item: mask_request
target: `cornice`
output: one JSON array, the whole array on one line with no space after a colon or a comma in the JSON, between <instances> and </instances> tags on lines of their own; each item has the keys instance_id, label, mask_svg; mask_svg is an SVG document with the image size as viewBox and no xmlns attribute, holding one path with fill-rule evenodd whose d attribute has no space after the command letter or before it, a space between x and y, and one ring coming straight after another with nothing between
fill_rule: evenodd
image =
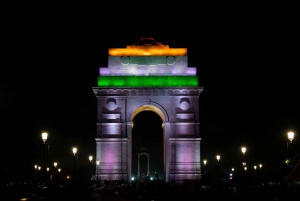
<instances>
[{"instance_id":1,"label":"cornice","mask_svg":"<svg viewBox=\"0 0 300 201\"><path fill-rule=\"evenodd\" d=\"M139 88L123 87L125 88L120 87L116 88L117 87L94 87L92 88L94 93L97 97L102 96L199 96L202 91L203 91L204 87L200 86L196 87L176 87L156 88Z\"/></svg>"}]
</instances>

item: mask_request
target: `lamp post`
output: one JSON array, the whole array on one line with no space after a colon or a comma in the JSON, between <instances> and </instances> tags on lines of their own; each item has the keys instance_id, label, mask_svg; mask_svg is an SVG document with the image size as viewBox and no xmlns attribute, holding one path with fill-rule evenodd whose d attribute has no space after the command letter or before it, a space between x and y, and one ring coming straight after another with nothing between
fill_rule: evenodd
<instances>
[{"instance_id":1,"label":"lamp post","mask_svg":"<svg viewBox=\"0 0 300 201\"><path fill-rule=\"evenodd\" d=\"M235 182L234 181L235 177L234 173L233 175L234 171L234 168L231 168L231 173L232 171L231 175L232 183L234 188Z\"/></svg>"},{"instance_id":2,"label":"lamp post","mask_svg":"<svg viewBox=\"0 0 300 201\"><path fill-rule=\"evenodd\" d=\"M92 162L93 156L89 156L90 164L90 179L92 179Z\"/></svg>"},{"instance_id":3,"label":"lamp post","mask_svg":"<svg viewBox=\"0 0 300 201\"><path fill-rule=\"evenodd\" d=\"M203 170L203 180L205 184L206 182L206 175L205 177L206 172L206 168L207 160L203 160L203 165L204 163Z\"/></svg>"},{"instance_id":4,"label":"lamp post","mask_svg":"<svg viewBox=\"0 0 300 201\"><path fill-rule=\"evenodd\" d=\"M219 167L220 155L217 155L216 158L218 162L218 176L218 178L220 173L219 172L220 172Z\"/></svg>"},{"instance_id":5,"label":"lamp post","mask_svg":"<svg viewBox=\"0 0 300 201\"><path fill-rule=\"evenodd\" d=\"M50 169L51 168L47 167L47 179L48 177L51 178L49 177L50 173L49 175ZM49 181L49 179L46 180Z\"/></svg>"},{"instance_id":6,"label":"lamp post","mask_svg":"<svg viewBox=\"0 0 300 201\"><path fill-rule=\"evenodd\" d=\"M204 175L205 173L206 167L207 161L208 160L203 160L204 166Z\"/></svg>"},{"instance_id":7,"label":"lamp post","mask_svg":"<svg viewBox=\"0 0 300 201\"><path fill-rule=\"evenodd\" d=\"M42 174L40 174L41 166L36 167L38 168L38 180L40 183L41 177L40 175Z\"/></svg>"},{"instance_id":8,"label":"lamp post","mask_svg":"<svg viewBox=\"0 0 300 201\"><path fill-rule=\"evenodd\" d=\"M74 155L74 161L73 174L73 179L75 182L75 169L76 157L77 149L75 146L72 150L72 151Z\"/></svg>"},{"instance_id":9,"label":"lamp post","mask_svg":"<svg viewBox=\"0 0 300 201\"><path fill-rule=\"evenodd\" d=\"M259 169L258 176L258 181L261 186L262 180L262 173L261 172L262 164L260 164L258 165Z\"/></svg>"},{"instance_id":10,"label":"lamp post","mask_svg":"<svg viewBox=\"0 0 300 201\"><path fill-rule=\"evenodd\" d=\"M290 166L292 166L292 161L293 155L292 157L293 152L292 154L293 151L292 142L294 138L294 132L288 132L288 139L289 141L287 143L287 151L288 153Z\"/></svg>"},{"instance_id":11,"label":"lamp post","mask_svg":"<svg viewBox=\"0 0 300 201\"><path fill-rule=\"evenodd\" d=\"M38 171L38 165L34 165L35 173L35 182L38 182L38 174L37 169Z\"/></svg>"},{"instance_id":12,"label":"lamp post","mask_svg":"<svg viewBox=\"0 0 300 201\"><path fill-rule=\"evenodd\" d=\"M258 166L254 165L254 185L256 182L256 171L257 167Z\"/></svg>"},{"instance_id":13,"label":"lamp post","mask_svg":"<svg viewBox=\"0 0 300 201\"><path fill-rule=\"evenodd\" d=\"M96 162L96 178L98 184L98 170L100 163L100 161L98 159Z\"/></svg>"},{"instance_id":14,"label":"lamp post","mask_svg":"<svg viewBox=\"0 0 300 201\"><path fill-rule=\"evenodd\" d=\"M246 147L242 147L241 149L242 153L242 161L244 167L246 164L245 154L246 152Z\"/></svg>"},{"instance_id":15,"label":"lamp post","mask_svg":"<svg viewBox=\"0 0 300 201\"><path fill-rule=\"evenodd\" d=\"M58 168L58 171L59 175L58 180L61 180L62 179L61 174L61 168Z\"/></svg>"},{"instance_id":16,"label":"lamp post","mask_svg":"<svg viewBox=\"0 0 300 201\"><path fill-rule=\"evenodd\" d=\"M53 166L54 164L54 172L53 175L55 181L56 179L56 168L58 163L56 162L54 162Z\"/></svg>"},{"instance_id":17,"label":"lamp post","mask_svg":"<svg viewBox=\"0 0 300 201\"><path fill-rule=\"evenodd\" d=\"M48 137L48 133L44 132L42 134L42 138L44 146L44 151L43 156L44 162L43 169L43 173L44 183L46 180L46 148L47 146L46 141Z\"/></svg>"}]
</instances>

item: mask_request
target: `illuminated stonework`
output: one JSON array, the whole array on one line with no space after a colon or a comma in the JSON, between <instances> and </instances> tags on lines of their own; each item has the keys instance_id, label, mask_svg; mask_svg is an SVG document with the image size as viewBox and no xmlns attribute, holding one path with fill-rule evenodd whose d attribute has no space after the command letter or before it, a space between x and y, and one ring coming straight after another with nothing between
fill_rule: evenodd
<instances>
[{"instance_id":1,"label":"illuminated stonework","mask_svg":"<svg viewBox=\"0 0 300 201\"><path fill-rule=\"evenodd\" d=\"M101 183L105 180L123 180L130 183L132 174L132 136L133 120L138 113L145 111L151 111L156 113L162 120L164 148L164 172L163 179L167 182L178 183L182 183L184 179L201 179L200 151L199 114L199 97L204 88L198 85L198 78L196 68L187 67L187 52L186 48L171 48L156 41L152 38L144 38L138 42L125 48L115 48L109 49L108 64L107 68L99 68L98 87L94 87L93 90L97 98L97 133L96 142L97 150L96 157L100 162L98 174L98 178L101 178Z\"/></svg>"},{"instance_id":2,"label":"illuminated stonework","mask_svg":"<svg viewBox=\"0 0 300 201\"><path fill-rule=\"evenodd\" d=\"M170 47L157 42L152 38L142 38L141 41L125 48L115 48L109 49L108 67L99 67L98 87L122 87L126 86L131 87L137 86L144 87L153 87L188 86L198 86L198 80L196 67L188 67L188 58L186 54L186 48L168 48Z\"/></svg>"}]
</instances>

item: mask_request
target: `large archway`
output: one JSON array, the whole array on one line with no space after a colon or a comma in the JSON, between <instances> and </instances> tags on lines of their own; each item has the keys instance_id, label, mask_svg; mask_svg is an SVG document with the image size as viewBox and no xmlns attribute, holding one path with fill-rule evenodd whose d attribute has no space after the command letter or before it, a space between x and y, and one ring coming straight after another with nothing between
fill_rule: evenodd
<instances>
[{"instance_id":1,"label":"large archway","mask_svg":"<svg viewBox=\"0 0 300 201\"><path fill-rule=\"evenodd\" d=\"M134 133L135 119L141 113L146 111L154 113L163 121L161 125L163 141L163 176L165 182L181 183L186 179L200 179L201 175L200 141L201 141L199 127L199 95L203 91L203 87L198 86L198 81L197 72L195 67L188 67L188 60L186 48L170 48L157 42L152 38L143 38L138 42L123 48L115 48L109 49L108 67L99 67L98 87L92 87L97 99L97 131L96 142L97 150L96 157L100 162L98 168L102 171L96 175L100 175L102 180L127 180L130 184L132 175L137 174L132 171L132 160L136 158L132 150L134 145L132 141ZM153 159L153 154L148 156ZM144 160L142 156L140 160Z\"/></svg>"},{"instance_id":2,"label":"large archway","mask_svg":"<svg viewBox=\"0 0 300 201\"><path fill-rule=\"evenodd\" d=\"M162 120L158 114L152 111L142 111L137 114L133 120L132 137L132 176L144 178L145 176L154 177L156 172L160 179L165 179L164 172L164 162L163 139L163 135ZM143 153L149 153L149 159L143 157ZM148 173L148 166L149 168L149 176Z\"/></svg>"}]
</instances>

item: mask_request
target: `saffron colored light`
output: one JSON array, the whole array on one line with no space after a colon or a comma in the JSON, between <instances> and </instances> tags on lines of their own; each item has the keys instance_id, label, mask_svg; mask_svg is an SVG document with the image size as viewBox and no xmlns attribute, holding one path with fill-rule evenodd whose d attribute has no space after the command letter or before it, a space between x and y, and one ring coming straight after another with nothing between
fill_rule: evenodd
<instances>
[{"instance_id":1,"label":"saffron colored light","mask_svg":"<svg viewBox=\"0 0 300 201\"><path fill-rule=\"evenodd\" d=\"M130 49L126 48L109 48L108 53L109 56L186 56L187 54L187 49L185 48L164 48L153 46L155 47L138 48L134 48Z\"/></svg>"}]
</instances>

